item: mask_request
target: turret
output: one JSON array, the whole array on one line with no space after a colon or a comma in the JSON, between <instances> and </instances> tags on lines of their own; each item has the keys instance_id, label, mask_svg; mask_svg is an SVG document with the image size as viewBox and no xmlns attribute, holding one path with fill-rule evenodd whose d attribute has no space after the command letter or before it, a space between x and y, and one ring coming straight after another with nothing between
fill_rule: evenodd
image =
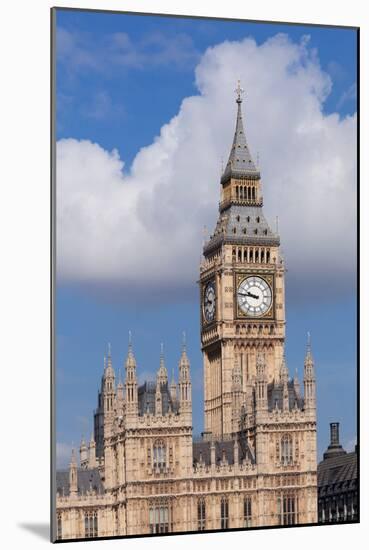
<instances>
[{"instance_id":1,"label":"turret","mask_svg":"<svg viewBox=\"0 0 369 550\"><path fill-rule=\"evenodd\" d=\"M313 357L311 351L311 342L310 333L308 333L307 348L304 365L304 406L305 410L314 412L316 409L316 384L314 364Z\"/></svg>"},{"instance_id":2,"label":"turret","mask_svg":"<svg viewBox=\"0 0 369 550\"><path fill-rule=\"evenodd\" d=\"M172 369L172 378L170 386L170 394L172 402L175 403L177 400L177 386L175 382L174 375L174 369Z\"/></svg>"},{"instance_id":3,"label":"turret","mask_svg":"<svg viewBox=\"0 0 369 550\"><path fill-rule=\"evenodd\" d=\"M77 465L76 461L74 448L73 447L72 452L70 465L69 472L69 484L70 496L76 496L78 492L78 486L77 469Z\"/></svg>"},{"instance_id":4,"label":"turret","mask_svg":"<svg viewBox=\"0 0 369 550\"><path fill-rule=\"evenodd\" d=\"M114 415L115 407L115 373L112 364L111 349L110 342L108 345L108 352L107 361L104 366L103 383L103 398L104 416L105 424L111 423Z\"/></svg>"},{"instance_id":5,"label":"turret","mask_svg":"<svg viewBox=\"0 0 369 550\"><path fill-rule=\"evenodd\" d=\"M192 412L191 380L190 377L190 363L187 354L185 333L183 333L182 351L179 363L179 402L180 412Z\"/></svg>"},{"instance_id":6,"label":"turret","mask_svg":"<svg viewBox=\"0 0 369 550\"><path fill-rule=\"evenodd\" d=\"M296 397L299 398L300 398L300 384L298 378L298 373L296 368L295 371L295 375L293 381L294 388Z\"/></svg>"},{"instance_id":7,"label":"turret","mask_svg":"<svg viewBox=\"0 0 369 550\"><path fill-rule=\"evenodd\" d=\"M234 367L232 371L232 432L234 433L238 432L240 428L242 397L243 394L242 389L242 376L238 358L236 355Z\"/></svg>"},{"instance_id":8,"label":"turret","mask_svg":"<svg viewBox=\"0 0 369 550\"><path fill-rule=\"evenodd\" d=\"M89 445L89 453L88 468L95 468L96 466L96 444L94 439L93 432L91 435L91 439Z\"/></svg>"},{"instance_id":9,"label":"turret","mask_svg":"<svg viewBox=\"0 0 369 550\"><path fill-rule=\"evenodd\" d=\"M155 405L155 414L160 417L163 413L162 388L167 386L168 382L168 377L167 370L165 366L164 355L163 344L161 344L160 365L157 373L156 382Z\"/></svg>"},{"instance_id":10,"label":"turret","mask_svg":"<svg viewBox=\"0 0 369 550\"><path fill-rule=\"evenodd\" d=\"M210 452L211 464L212 469L215 469L216 463L216 453L215 444L214 440L211 440L210 448Z\"/></svg>"},{"instance_id":11,"label":"turret","mask_svg":"<svg viewBox=\"0 0 369 550\"><path fill-rule=\"evenodd\" d=\"M88 449L83 436L82 438L80 448L80 460L81 468L87 468L88 462Z\"/></svg>"},{"instance_id":12,"label":"turret","mask_svg":"<svg viewBox=\"0 0 369 550\"><path fill-rule=\"evenodd\" d=\"M282 391L283 399L282 401L283 405L283 410L288 412L289 408L289 400L288 383L289 375L285 357L285 355L283 355L280 372L280 379L282 387Z\"/></svg>"},{"instance_id":13,"label":"turret","mask_svg":"<svg viewBox=\"0 0 369 550\"><path fill-rule=\"evenodd\" d=\"M266 370L265 357L259 353L257 357L256 368L256 373L255 396L255 404L256 412L262 412L267 411L268 404L267 389L267 374Z\"/></svg>"},{"instance_id":14,"label":"turret","mask_svg":"<svg viewBox=\"0 0 369 550\"><path fill-rule=\"evenodd\" d=\"M239 462L239 449L238 442L237 438L235 438L234 443L234 447L233 451L234 457L234 462L235 466L238 466Z\"/></svg>"},{"instance_id":15,"label":"turret","mask_svg":"<svg viewBox=\"0 0 369 550\"><path fill-rule=\"evenodd\" d=\"M124 410L124 386L122 382L121 375L121 371L119 368L119 373L117 389L117 396L116 401L117 415L121 417L123 416Z\"/></svg>"},{"instance_id":16,"label":"turret","mask_svg":"<svg viewBox=\"0 0 369 550\"><path fill-rule=\"evenodd\" d=\"M136 366L136 362L133 351L132 342L131 332L129 330L129 336L128 353L125 365L126 375L125 388L126 415L134 415L138 413L138 392L137 381Z\"/></svg>"}]
</instances>

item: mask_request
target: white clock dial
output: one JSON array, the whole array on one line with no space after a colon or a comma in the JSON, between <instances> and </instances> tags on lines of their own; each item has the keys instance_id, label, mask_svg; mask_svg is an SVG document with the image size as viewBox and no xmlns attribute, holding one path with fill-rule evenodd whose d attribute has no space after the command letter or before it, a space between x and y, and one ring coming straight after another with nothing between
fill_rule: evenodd
<instances>
[{"instance_id":1,"label":"white clock dial","mask_svg":"<svg viewBox=\"0 0 369 550\"><path fill-rule=\"evenodd\" d=\"M257 276L249 276L240 283L237 292L237 298L239 307L243 312L249 316L256 317L266 314L270 308L272 303L272 293L271 288L267 281L261 277Z\"/></svg>"},{"instance_id":2,"label":"white clock dial","mask_svg":"<svg viewBox=\"0 0 369 550\"><path fill-rule=\"evenodd\" d=\"M203 305L203 309L204 317L207 322L213 321L215 316L215 301L216 299L214 282L209 282L205 288L204 295Z\"/></svg>"}]
</instances>

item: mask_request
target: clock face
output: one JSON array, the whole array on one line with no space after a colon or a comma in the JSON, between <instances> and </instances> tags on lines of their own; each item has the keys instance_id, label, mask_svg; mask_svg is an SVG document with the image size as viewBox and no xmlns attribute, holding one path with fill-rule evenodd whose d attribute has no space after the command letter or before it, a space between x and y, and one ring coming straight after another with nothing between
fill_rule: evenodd
<instances>
[{"instance_id":1,"label":"clock face","mask_svg":"<svg viewBox=\"0 0 369 550\"><path fill-rule=\"evenodd\" d=\"M203 312L205 320L209 323L214 320L215 316L215 301L216 299L214 282L209 282L205 288L204 294L203 305Z\"/></svg>"},{"instance_id":2,"label":"clock face","mask_svg":"<svg viewBox=\"0 0 369 550\"><path fill-rule=\"evenodd\" d=\"M242 312L252 317L258 317L267 313L271 306L272 302L272 292L269 283L261 277L257 276L249 276L240 283L237 292L237 299L239 307Z\"/></svg>"}]
</instances>

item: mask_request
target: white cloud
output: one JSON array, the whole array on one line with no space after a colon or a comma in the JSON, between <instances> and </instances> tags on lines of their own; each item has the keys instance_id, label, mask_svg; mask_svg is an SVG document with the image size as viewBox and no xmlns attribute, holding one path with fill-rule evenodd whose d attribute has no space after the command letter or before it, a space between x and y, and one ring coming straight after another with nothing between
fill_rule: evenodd
<instances>
[{"instance_id":1,"label":"white cloud","mask_svg":"<svg viewBox=\"0 0 369 550\"><path fill-rule=\"evenodd\" d=\"M82 114L87 118L93 119L96 121L105 121L115 119L118 117L120 118L124 114L124 110L122 105L117 105L113 102L111 97L107 91L101 90L94 94L90 102L83 105Z\"/></svg>"},{"instance_id":2,"label":"white cloud","mask_svg":"<svg viewBox=\"0 0 369 550\"><path fill-rule=\"evenodd\" d=\"M233 92L236 78L240 78L246 93L243 109L249 145L255 159L257 150L261 152L265 210L271 225L277 214L289 275L288 283L294 295L326 297L351 291L354 277L355 256L356 154L356 116L341 119L338 114L323 115L322 107L331 87L330 77L321 70L316 52L309 49L307 38L295 45L284 35L278 35L258 46L252 38L237 42L226 42L206 50L196 69L196 81L200 95L185 98L177 115L162 127L160 134L150 146L142 148L137 154L129 174L123 174L123 164L116 151L108 152L96 143L66 139L57 143L57 248L59 281L84 284L121 298L148 301L157 297L170 299L173 295L196 291L203 224L212 232L216 221L219 196L220 158L228 156L234 130L236 108Z\"/></svg>"},{"instance_id":3,"label":"white cloud","mask_svg":"<svg viewBox=\"0 0 369 550\"><path fill-rule=\"evenodd\" d=\"M148 33L143 37L133 41L127 32L119 32L99 35L86 32L71 31L59 26L56 34L58 60L66 66L70 75L77 76L81 69L113 74L119 68L129 68L144 69L148 66L164 66L191 67L199 57L191 36L185 33L173 33L170 29L165 32L159 31Z\"/></svg>"},{"instance_id":4,"label":"white cloud","mask_svg":"<svg viewBox=\"0 0 369 550\"><path fill-rule=\"evenodd\" d=\"M352 84L351 84L349 88L343 92L337 104L337 108L341 108L345 103L350 102L356 102L357 98L357 87L356 82Z\"/></svg>"}]
</instances>

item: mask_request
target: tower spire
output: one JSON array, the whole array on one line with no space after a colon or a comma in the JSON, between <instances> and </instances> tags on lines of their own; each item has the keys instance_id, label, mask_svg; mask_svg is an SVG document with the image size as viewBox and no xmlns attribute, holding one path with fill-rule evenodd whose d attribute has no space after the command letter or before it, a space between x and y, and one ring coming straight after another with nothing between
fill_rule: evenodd
<instances>
[{"instance_id":1,"label":"tower spire","mask_svg":"<svg viewBox=\"0 0 369 550\"><path fill-rule=\"evenodd\" d=\"M138 392L137 387L136 364L135 355L134 357L132 342L132 334L129 329L128 336L128 352L125 364L126 373L125 386L125 392L127 412L130 415L135 415L137 412Z\"/></svg>"},{"instance_id":2,"label":"tower spire","mask_svg":"<svg viewBox=\"0 0 369 550\"><path fill-rule=\"evenodd\" d=\"M75 452L74 447L72 449L70 466L69 469L69 477L70 491L70 495L73 496L77 495L78 489L77 469L77 465L75 456Z\"/></svg>"},{"instance_id":3,"label":"tower spire","mask_svg":"<svg viewBox=\"0 0 369 550\"><path fill-rule=\"evenodd\" d=\"M159 371L158 369L157 378L157 384L162 385L168 382L168 375L167 370L165 366L164 355L164 347L163 343L161 343L160 362Z\"/></svg>"},{"instance_id":4,"label":"tower spire","mask_svg":"<svg viewBox=\"0 0 369 550\"><path fill-rule=\"evenodd\" d=\"M314 411L316 406L316 384L315 375L314 362L311 349L311 336L309 331L307 334L307 342L305 359L304 364L304 399L305 409Z\"/></svg>"},{"instance_id":5,"label":"tower spire","mask_svg":"<svg viewBox=\"0 0 369 550\"><path fill-rule=\"evenodd\" d=\"M111 347L111 343L108 343L108 348L107 359L105 355L104 356L104 377L107 378L115 378L115 375L112 364Z\"/></svg>"},{"instance_id":6,"label":"tower spire","mask_svg":"<svg viewBox=\"0 0 369 550\"><path fill-rule=\"evenodd\" d=\"M126 362L126 369L131 367L134 368L136 367L136 362L133 351L132 338L132 334L130 330L128 332L128 352Z\"/></svg>"},{"instance_id":7,"label":"tower spire","mask_svg":"<svg viewBox=\"0 0 369 550\"><path fill-rule=\"evenodd\" d=\"M186 341L186 333L187 332L183 331L182 336L182 352L185 353L186 353L187 350L186 349L187 346Z\"/></svg>"},{"instance_id":8,"label":"tower spire","mask_svg":"<svg viewBox=\"0 0 369 550\"><path fill-rule=\"evenodd\" d=\"M237 96L236 102L239 104L242 103L242 94L244 93L244 89L242 88L240 82L240 78L237 82L237 87L235 90L235 92Z\"/></svg>"},{"instance_id":9,"label":"tower spire","mask_svg":"<svg viewBox=\"0 0 369 550\"><path fill-rule=\"evenodd\" d=\"M186 344L186 335L184 331L182 334L182 351L181 356L179 362L179 381L178 383L179 393L180 411L186 413L191 414L191 390L190 367L190 363L187 355Z\"/></svg>"},{"instance_id":10,"label":"tower spire","mask_svg":"<svg viewBox=\"0 0 369 550\"><path fill-rule=\"evenodd\" d=\"M255 179L260 178L260 174L256 167L252 158L248 147L244 130L241 105L242 103L242 95L244 91L241 87L239 79L235 92L236 96L237 110L236 125L232 147L224 173L221 179L222 183L224 183L232 177L249 177Z\"/></svg>"},{"instance_id":11,"label":"tower spire","mask_svg":"<svg viewBox=\"0 0 369 550\"><path fill-rule=\"evenodd\" d=\"M308 330L307 335L307 351L306 349L307 355L311 356L311 334Z\"/></svg>"}]
</instances>

